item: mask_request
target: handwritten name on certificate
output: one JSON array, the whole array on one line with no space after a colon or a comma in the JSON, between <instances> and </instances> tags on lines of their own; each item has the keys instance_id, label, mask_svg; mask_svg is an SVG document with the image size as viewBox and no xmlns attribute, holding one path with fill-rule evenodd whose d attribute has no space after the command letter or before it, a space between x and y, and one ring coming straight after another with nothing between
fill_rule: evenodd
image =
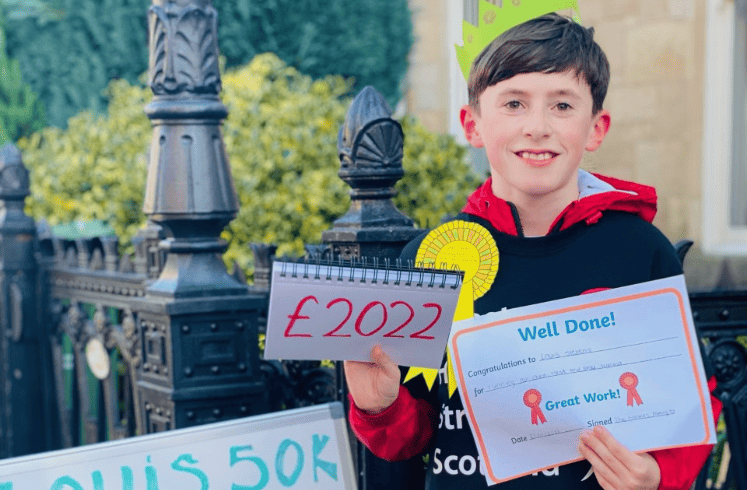
<instances>
[{"instance_id":1,"label":"handwritten name on certificate","mask_svg":"<svg viewBox=\"0 0 747 490\"><path fill-rule=\"evenodd\" d=\"M671 447L715 443L715 430L709 394L683 275L671 278L490 314L454 323L449 343L460 392L481 457L485 464L487 484L494 484L548 468L582 459L577 450L579 433L603 424L618 440L632 451L647 451Z\"/></svg>"}]
</instances>

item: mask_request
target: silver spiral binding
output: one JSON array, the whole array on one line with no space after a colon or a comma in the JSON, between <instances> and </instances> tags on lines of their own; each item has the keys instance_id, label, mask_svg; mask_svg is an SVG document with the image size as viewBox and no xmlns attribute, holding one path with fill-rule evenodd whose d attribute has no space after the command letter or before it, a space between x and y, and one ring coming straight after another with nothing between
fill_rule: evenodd
<instances>
[{"instance_id":1,"label":"silver spiral binding","mask_svg":"<svg viewBox=\"0 0 747 490\"><path fill-rule=\"evenodd\" d=\"M412 260L408 260L407 263L408 280L405 282L405 286L411 286L414 269L414 265Z\"/></svg>"},{"instance_id":2,"label":"silver spiral binding","mask_svg":"<svg viewBox=\"0 0 747 490\"><path fill-rule=\"evenodd\" d=\"M416 285L418 287L422 287L423 285L424 278L425 272L425 266L423 262L418 262L416 266L420 275L419 276L419 280Z\"/></svg>"},{"instance_id":3,"label":"silver spiral binding","mask_svg":"<svg viewBox=\"0 0 747 490\"><path fill-rule=\"evenodd\" d=\"M316 260L316 266L314 278L316 280L320 280L321 259L322 258L318 254L315 256Z\"/></svg>"},{"instance_id":4,"label":"silver spiral binding","mask_svg":"<svg viewBox=\"0 0 747 490\"><path fill-rule=\"evenodd\" d=\"M446 280L447 277L446 274L443 274L441 283L439 287L442 289L445 288ZM448 268L447 263L443 262L441 264L441 269L445 270Z\"/></svg>"},{"instance_id":5,"label":"silver spiral binding","mask_svg":"<svg viewBox=\"0 0 747 490\"><path fill-rule=\"evenodd\" d=\"M435 267L435 263L430 263L429 266L431 277L430 276L430 281L428 286L429 288L433 288L435 283L436 278Z\"/></svg>"},{"instance_id":6,"label":"silver spiral binding","mask_svg":"<svg viewBox=\"0 0 747 490\"><path fill-rule=\"evenodd\" d=\"M448 286L452 289L457 289L463 280L464 273L457 266L453 266L449 269L447 264L442 262L439 269L434 262L425 263L421 261L416 264L408 259L405 266L400 258L395 259L393 266L389 258L385 258L382 267L379 258L374 257L371 265L366 257L348 259L339 258L335 261L321 260L320 256L315 256L312 263L308 257L294 261L280 260L280 277L286 277L330 281L342 282L346 280L350 283L376 284L425 288L445 288L451 276L455 277L454 283Z\"/></svg>"},{"instance_id":7,"label":"silver spiral binding","mask_svg":"<svg viewBox=\"0 0 747 490\"><path fill-rule=\"evenodd\" d=\"M377 284L379 267L379 262L377 257L373 257L373 268L374 272L373 274L373 278L371 281L372 284Z\"/></svg>"},{"instance_id":8,"label":"silver spiral binding","mask_svg":"<svg viewBox=\"0 0 747 490\"><path fill-rule=\"evenodd\" d=\"M330 264L327 268L327 273L325 279L326 281L330 281L332 277L332 267ZM318 273L318 268L317 271L317 279L319 278ZM320 265L318 262L317 266L319 267Z\"/></svg>"},{"instance_id":9,"label":"silver spiral binding","mask_svg":"<svg viewBox=\"0 0 747 490\"><path fill-rule=\"evenodd\" d=\"M368 269L367 266L367 260L366 256L361 258L362 272L363 270L362 275L360 282L362 283L366 283L366 277Z\"/></svg>"}]
</instances>

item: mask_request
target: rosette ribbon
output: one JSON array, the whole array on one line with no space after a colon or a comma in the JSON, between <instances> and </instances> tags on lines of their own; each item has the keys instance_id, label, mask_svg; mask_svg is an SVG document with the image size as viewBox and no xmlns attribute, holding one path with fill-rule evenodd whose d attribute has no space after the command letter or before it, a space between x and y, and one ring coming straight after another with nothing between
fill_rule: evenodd
<instances>
[{"instance_id":1,"label":"rosette ribbon","mask_svg":"<svg viewBox=\"0 0 747 490\"><path fill-rule=\"evenodd\" d=\"M535 425L539 425L539 422L545 423L546 419L539 406L542 399L540 392L535 389L531 389L526 391L523 397L524 404L531 409L531 423Z\"/></svg>"},{"instance_id":2,"label":"rosette ribbon","mask_svg":"<svg viewBox=\"0 0 747 490\"><path fill-rule=\"evenodd\" d=\"M621 387L627 390L627 406L633 406L634 400L639 406L643 403L639 394L636 389L638 382L638 378L634 373L630 372L625 372L620 376L619 381Z\"/></svg>"}]
</instances>

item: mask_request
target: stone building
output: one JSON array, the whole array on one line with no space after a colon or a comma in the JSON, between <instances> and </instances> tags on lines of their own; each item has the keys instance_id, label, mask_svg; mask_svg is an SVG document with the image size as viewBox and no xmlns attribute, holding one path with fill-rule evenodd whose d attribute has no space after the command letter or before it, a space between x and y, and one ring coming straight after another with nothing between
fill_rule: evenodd
<instances>
[{"instance_id":1,"label":"stone building","mask_svg":"<svg viewBox=\"0 0 747 490\"><path fill-rule=\"evenodd\" d=\"M747 0L578 0L582 23L595 28L595 37L610 59L612 79L605 105L612 115L612 128L600 150L585 157L582 168L655 186L659 196L659 209L655 223L673 243L687 238L695 242L684 264L690 290L747 287L747 198L747 79L745 75L747 54ZM453 44L461 44L461 19L476 19L477 0L410 0L416 39L411 55L406 101L407 111L417 116L433 131L453 134L464 143L458 120L458 109L466 100L466 85L457 65ZM473 159L477 168L483 171L487 168L479 154ZM489 0L499 6L501 0Z\"/></svg>"}]
</instances>

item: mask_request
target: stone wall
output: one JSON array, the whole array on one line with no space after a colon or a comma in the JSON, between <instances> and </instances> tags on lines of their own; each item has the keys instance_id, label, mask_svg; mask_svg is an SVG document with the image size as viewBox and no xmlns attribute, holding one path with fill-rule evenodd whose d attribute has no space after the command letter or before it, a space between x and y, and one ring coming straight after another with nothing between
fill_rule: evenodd
<instances>
[{"instance_id":1,"label":"stone wall","mask_svg":"<svg viewBox=\"0 0 747 490\"><path fill-rule=\"evenodd\" d=\"M655 223L672 241L700 236L700 213L703 110L703 53L702 49L704 2L693 0L624 0L612 2L601 0L579 0L583 23L595 27L597 40L607 54L611 64L612 80L605 106L612 114L611 130L604 144L596 153L587 155L584 166L601 172L655 186L660 196L659 210Z\"/></svg>"},{"instance_id":2,"label":"stone wall","mask_svg":"<svg viewBox=\"0 0 747 490\"><path fill-rule=\"evenodd\" d=\"M597 40L609 57L612 73L612 80L605 106L612 114L612 127L600 150L586 156L582 165L590 170L655 186L659 197L659 210L654 222L673 243L685 238L696 241L684 264L690 289L709 290L715 287L734 288L747 288L747 267L742 259L705 256L697 245L702 233L702 221L703 111L705 44L705 0L578 0L583 22L595 28Z\"/></svg>"},{"instance_id":3,"label":"stone wall","mask_svg":"<svg viewBox=\"0 0 747 490\"><path fill-rule=\"evenodd\" d=\"M410 65L407 81L406 103L408 112L416 115L432 131L443 133L448 132L448 57L454 51L447 46L445 21L447 14L447 0L410 0L415 41L409 58Z\"/></svg>"}]
</instances>

